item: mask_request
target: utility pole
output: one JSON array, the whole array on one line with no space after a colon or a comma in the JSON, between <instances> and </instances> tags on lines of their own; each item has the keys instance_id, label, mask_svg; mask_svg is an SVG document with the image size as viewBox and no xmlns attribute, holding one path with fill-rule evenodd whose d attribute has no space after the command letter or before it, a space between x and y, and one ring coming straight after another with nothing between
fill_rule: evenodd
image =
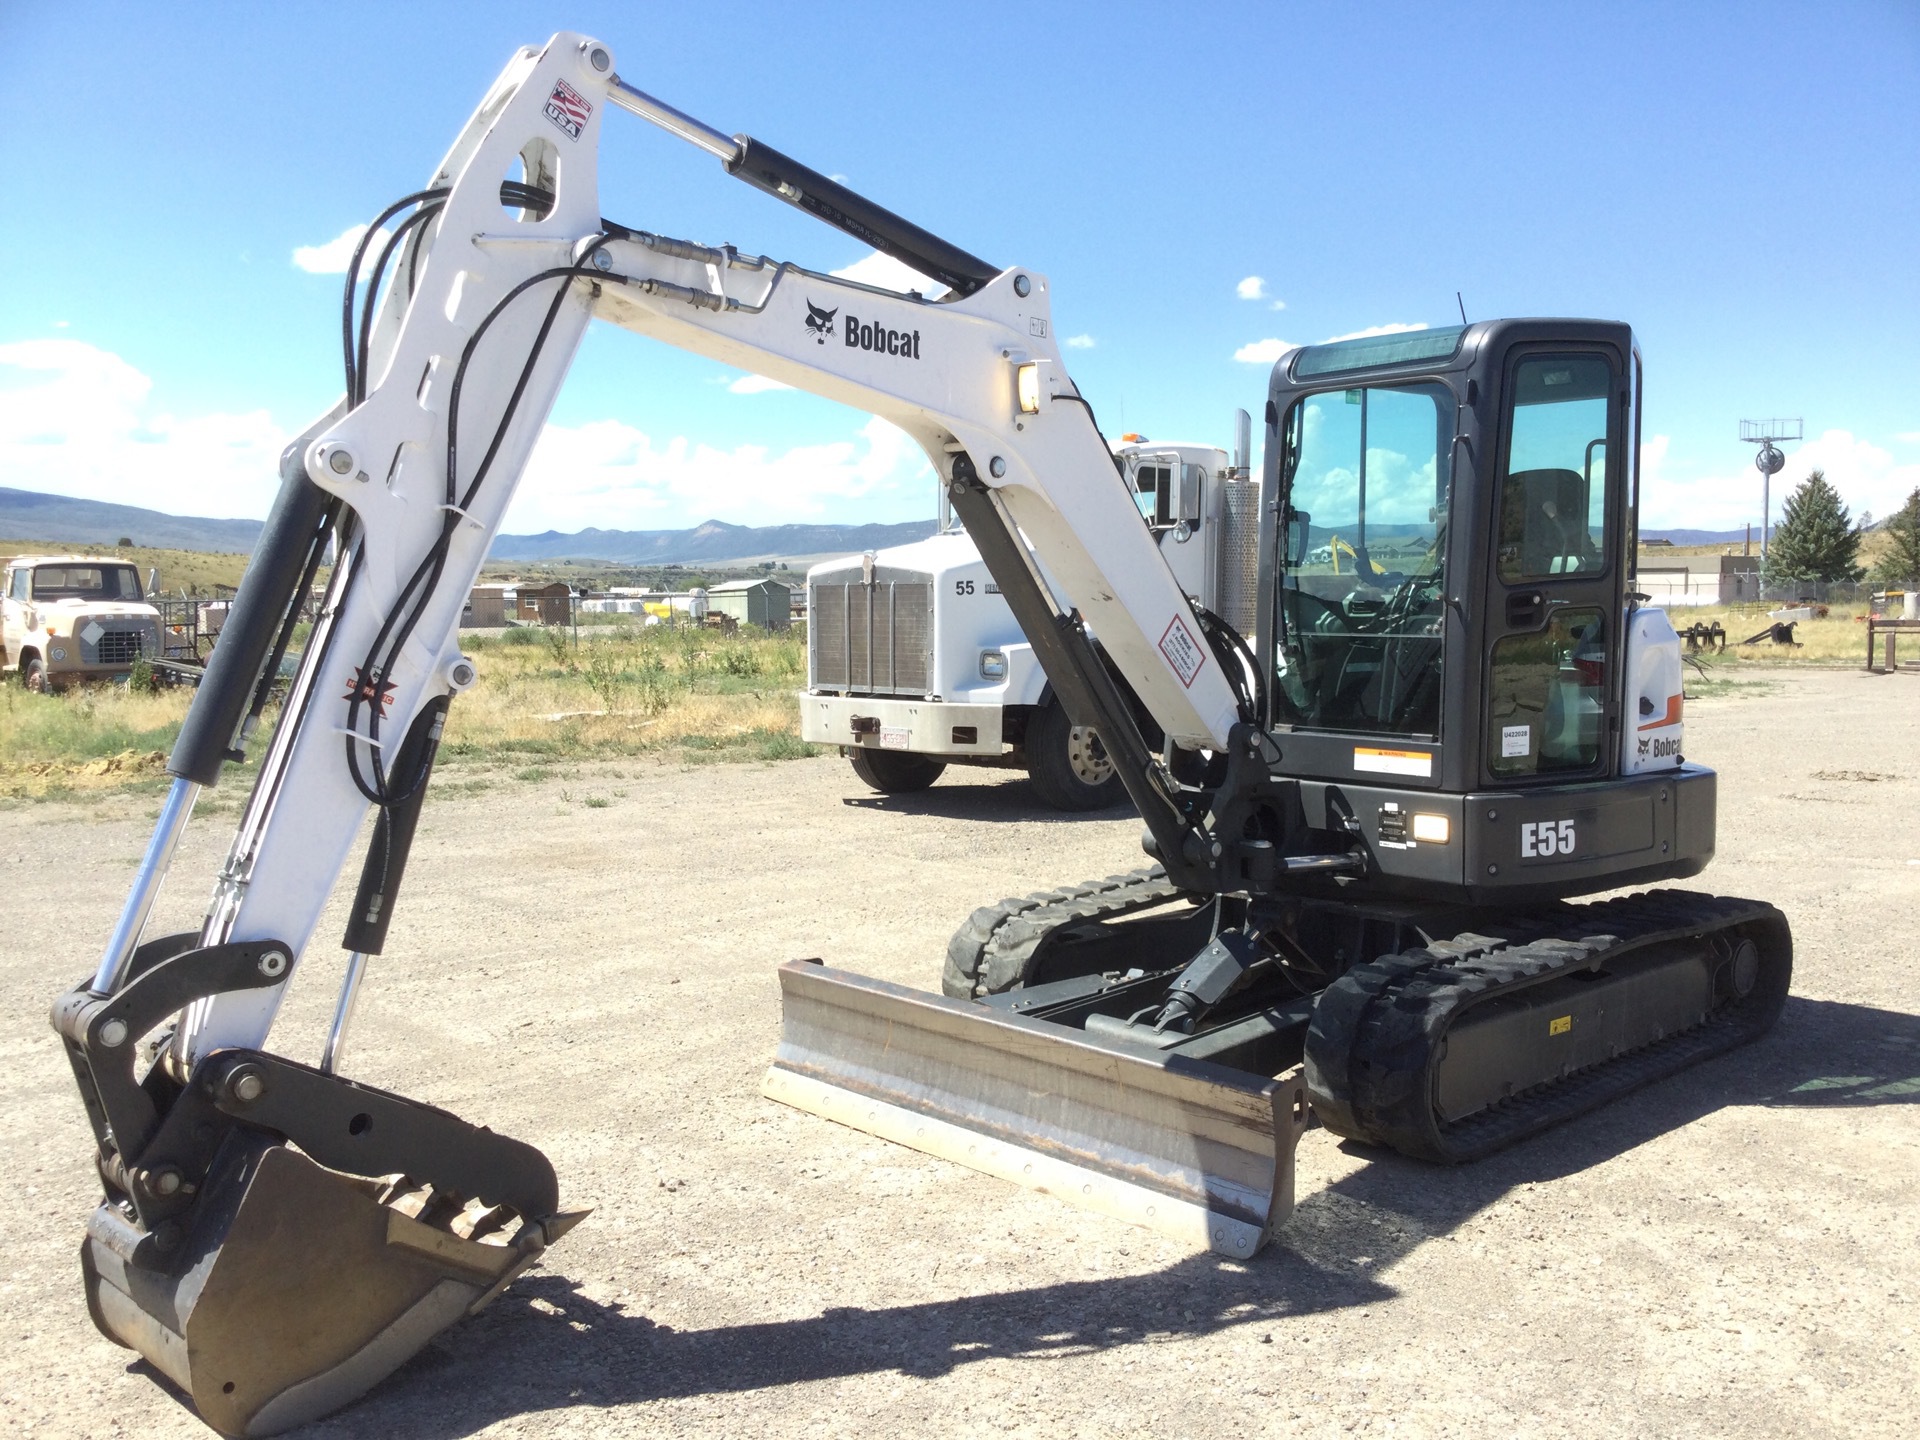
<instances>
[{"instance_id":1,"label":"utility pole","mask_svg":"<svg viewBox=\"0 0 1920 1440\"><path fill-rule=\"evenodd\" d=\"M1743 443L1754 443L1760 446L1754 462L1762 476L1763 490L1761 540L1762 571L1765 572L1770 530L1770 480L1785 466L1785 456L1776 443L1783 441L1799 442L1803 437L1803 427L1801 418L1782 419L1774 418L1762 420L1741 420L1740 425L1740 438Z\"/></svg>"}]
</instances>

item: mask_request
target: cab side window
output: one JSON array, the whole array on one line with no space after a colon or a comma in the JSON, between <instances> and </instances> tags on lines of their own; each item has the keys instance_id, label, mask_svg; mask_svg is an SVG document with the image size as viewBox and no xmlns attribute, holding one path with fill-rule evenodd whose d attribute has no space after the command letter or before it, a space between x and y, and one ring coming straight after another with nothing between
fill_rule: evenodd
<instances>
[{"instance_id":1,"label":"cab side window","mask_svg":"<svg viewBox=\"0 0 1920 1440\"><path fill-rule=\"evenodd\" d=\"M7 593L9 598L23 602L29 599L29 582L31 571L25 568L18 568L8 574L9 587Z\"/></svg>"},{"instance_id":2,"label":"cab side window","mask_svg":"<svg viewBox=\"0 0 1920 1440\"><path fill-rule=\"evenodd\" d=\"M1506 473L1502 480L1498 564L1501 581L1517 583L1596 574L1606 568L1609 473L1607 446L1611 369L1605 358L1590 356L1558 358L1540 357L1523 360L1516 370L1515 399Z\"/></svg>"}]
</instances>

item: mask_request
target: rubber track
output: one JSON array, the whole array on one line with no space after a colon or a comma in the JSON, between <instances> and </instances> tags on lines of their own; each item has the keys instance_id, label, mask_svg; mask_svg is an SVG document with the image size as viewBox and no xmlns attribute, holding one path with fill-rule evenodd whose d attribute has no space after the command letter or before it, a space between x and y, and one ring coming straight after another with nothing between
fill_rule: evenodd
<instances>
[{"instance_id":1,"label":"rubber track","mask_svg":"<svg viewBox=\"0 0 1920 1440\"><path fill-rule=\"evenodd\" d=\"M1321 994L1306 1046L1307 1079L1316 1115L1333 1132L1386 1146L1418 1158L1452 1163L1476 1159L1757 1036L1770 1027L1784 1002L1791 966L1791 936L1781 912L1764 903L1665 890L1583 905L1557 904L1490 925L1500 936L1470 934L1354 967ZM1664 941L1696 939L1746 926L1772 932L1753 936L1761 951L1760 981L1748 996L1715 1012L1700 1024L1570 1076L1534 1087L1453 1124L1442 1123L1434 1108L1433 1068L1448 1028L1469 1006Z\"/></svg>"},{"instance_id":2,"label":"rubber track","mask_svg":"<svg viewBox=\"0 0 1920 1440\"><path fill-rule=\"evenodd\" d=\"M1039 892L977 909L950 939L942 978L943 992L951 997L969 999L1011 989L1026 982L1032 959L1042 942L1063 926L1120 917L1175 900L1182 893L1167 880L1163 866L1155 866L1052 891Z\"/></svg>"}]
</instances>

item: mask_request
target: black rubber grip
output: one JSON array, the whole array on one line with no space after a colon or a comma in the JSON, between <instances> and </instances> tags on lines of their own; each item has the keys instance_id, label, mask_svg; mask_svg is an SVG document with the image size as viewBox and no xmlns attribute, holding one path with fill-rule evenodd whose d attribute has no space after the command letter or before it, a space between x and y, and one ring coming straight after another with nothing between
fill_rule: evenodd
<instances>
[{"instance_id":1,"label":"black rubber grip","mask_svg":"<svg viewBox=\"0 0 1920 1440\"><path fill-rule=\"evenodd\" d=\"M297 442L281 458L282 484L231 607L230 612L166 766L172 775L206 786L216 785L225 762L233 757L238 732L290 608L304 598L299 594L316 544L323 543L330 518L330 497L307 478Z\"/></svg>"},{"instance_id":2,"label":"black rubber grip","mask_svg":"<svg viewBox=\"0 0 1920 1440\"><path fill-rule=\"evenodd\" d=\"M389 775L389 786L406 788L403 799L379 809L342 945L344 949L374 955L381 953L427 788L450 698L442 695L428 702L414 721Z\"/></svg>"},{"instance_id":3,"label":"black rubber grip","mask_svg":"<svg viewBox=\"0 0 1920 1440\"><path fill-rule=\"evenodd\" d=\"M976 292L999 274L999 269L776 150L743 134L734 136L741 153L726 166L728 172L813 215L965 296Z\"/></svg>"}]
</instances>

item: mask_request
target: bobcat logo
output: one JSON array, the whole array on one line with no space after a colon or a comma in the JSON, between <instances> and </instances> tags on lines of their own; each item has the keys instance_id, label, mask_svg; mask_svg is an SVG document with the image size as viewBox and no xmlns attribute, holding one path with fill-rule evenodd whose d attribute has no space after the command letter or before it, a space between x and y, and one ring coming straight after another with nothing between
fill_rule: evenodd
<instances>
[{"instance_id":1,"label":"bobcat logo","mask_svg":"<svg viewBox=\"0 0 1920 1440\"><path fill-rule=\"evenodd\" d=\"M809 300L807 306L809 313L805 322L807 330L814 335L818 344L825 345L826 338L834 334L834 322L838 309L823 310L815 305Z\"/></svg>"}]
</instances>

